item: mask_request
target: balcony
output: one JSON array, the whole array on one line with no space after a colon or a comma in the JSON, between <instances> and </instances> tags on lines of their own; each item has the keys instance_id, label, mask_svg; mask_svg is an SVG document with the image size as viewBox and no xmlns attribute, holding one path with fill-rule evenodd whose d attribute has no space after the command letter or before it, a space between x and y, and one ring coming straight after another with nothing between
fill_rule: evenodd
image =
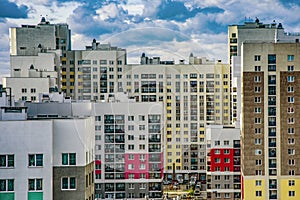
<instances>
[{"instance_id":1,"label":"balcony","mask_svg":"<svg viewBox=\"0 0 300 200\"><path fill-rule=\"evenodd\" d=\"M269 149L269 157L276 157L276 149Z\"/></svg>"},{"instance_id":2,"label":"balcony","mask_svg":"<svg viewBox=\"0 0 300 200\"><path fill-rule=\"evenodd\" d=\"M272 176L276 176L277 174L277 170L275 169L269 169L269 175Z\"/></svg>"},{"instance_id":3,"label":"balcony","mask_svg":"<svg viewBox=\"0 0 300 200\"><path fill-rule=\"evenodd\" d=\"M277 189L277 185L275 184L270 184L269 187L269 189Z\"/></svg>"}]
</instances>

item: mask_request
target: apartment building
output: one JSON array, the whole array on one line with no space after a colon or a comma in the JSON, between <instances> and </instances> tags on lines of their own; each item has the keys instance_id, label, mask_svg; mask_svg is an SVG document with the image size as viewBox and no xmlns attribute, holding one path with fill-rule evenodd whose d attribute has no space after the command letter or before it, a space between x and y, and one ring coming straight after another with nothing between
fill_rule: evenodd
<instances>
[{"instance_id":1,"label":"apartment building","mask_svg":"<svg viewBox=\"0 0 300 200\"><path fill-rule=\"evenodd\" d=\"M94 186L93 182L94 162L93 158L94 146L94 118L89 117L75 118L54 118L50 116L46 118L42 117L31 119L27 119L27 107L22 107L12 104L12 106L8 105L5 93L2 93L1 100L1 117L0 126L1 130L0 135L0 199L12 200L25 199L31 200L56 199L94 199Z\"/></svg>"},{"instance_id":2,"label":"apartment building","mask_svg":"<svg viewBox=\"0 0 300 200\"><path fill-rule=\"evenodd\" d=\"M207 199L224 199L241 200L241 185L240 162L240 129L232 126L214 125L208 125L206 134L207 144Z\"/></svg>"},{"instance_id":3,"label":"apartment building","mask_svg":"<svg viewBox=\"0 0 300 200\"><path fill-rule=\"evenodd\" d=\"M242 102L242 130L241 142L242 160L242 175L243 199L297 199L299 189L299 166L297 163L299 150L297 145L298 135L297 110L299 102L298 96L299 66L299 55L298 51L299 45L298 41L292 42L263 43L259 42L244 42L242 46Z\"/></svg>"},{"instance_id":4,"label":"apartment building","mask_svg":"<svg viewBox=\"0 0 300 200\"><path fill-rule=\"evenodd\" d=\"M207 124L230 124L230 103L229 98L230 94L229 85L229 65L224 64L219 61L217 62L202 58L194 58L189 60L198 60L199 64L175 64L159 61L164 64L126 65L124 70L122 82L125 91L138 102L162 102L165 107L165 129L166 133L165 148L165 174L167 179L172 179L173 165L175 166L175 173L184 176L196 175L197 179L206 180L206 150L205 129Z\"/></svg>"},{"instance_id":5,"label":"apartment building","mask_svg":"<svg viewBox=\"0 0 300 200\"><path fill-rule=\"evenodd\" d=\"M162 199L162 186L164 167L163 163L164 155L164 125L163 104L160 102L137 103L134 99L128 99L127 95L123 93L117 93L115 94L105 94L105 102L100 103L90 102L83 102L61 103L57 102L39 103L28 103L28 117L39 116L37 117L55 116L59 117L66 116L92 116L95 120L95 161L95 198L104 199L145 199L145 197L153 199Z\"/></svg>"},{"instance_id":6,"label":"apartment building","mask_svg":"<svg viewBox=\"0 0 300 200\"><path fill-rule=\"evenodd\" d=\"M94 39L91 46L86 46L86 50L73 50L67 52L67 60L62 63L62 91L73 98L80 100L104 100L104 94L118 92L122 92L123 86L119 84L123 74L123 69L127 62L126 50L121 48L112 46L109 44L101 44Z\"/></svg>"},{"instance_id":7,"label":"apartment building","mask_svg":"<svg viewBox=\"0 0 300 200\"><path fill-rule=\"evenodd\" d=\"M5 82L5 87L10 87L14 95L16 100L31 101L36 101L38 92L44 93L47 92L54 92L61 91L61 65L66 62L66 51L71 50L71 32L69 29L67 24L52 24L43 17L37 25L23 25L20 27L14 27L10 28L10 65L11 70L10 77L4 78L3 82ZM24 88L30 85L34 89L33 92L25 92ZM21 86L24 82L24 87ZM36 72L34 74L32 69Z\"/></svg>"}]
</instances>

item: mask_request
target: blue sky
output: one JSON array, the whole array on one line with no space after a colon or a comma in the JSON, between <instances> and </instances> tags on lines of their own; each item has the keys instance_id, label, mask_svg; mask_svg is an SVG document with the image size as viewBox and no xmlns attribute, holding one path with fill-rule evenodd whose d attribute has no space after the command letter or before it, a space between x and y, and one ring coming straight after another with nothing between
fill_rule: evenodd
<instances>
[{"instance_id":1,"label":"blue sky","mask_svg":"<svg viewBox=\"0 0 300 200\"><path fill-rule=\"evenodd\" d=\"M160 56L166 60L188 59L188 55L192 52L197 56L220 59L227 63L227 26L233 24L241 24L246 20L258 18L265 23L270 23L274 20L282 23L287 32L300 32L300 0L190 0L0 0L0 75L9 74L9 27L19 26L23 24L36 24L40 21L41 15L46 16L50 23L68 23L72 33L72 49L81 49L90 44L93 38L103 43L109 42L113 45L127 49L129 63L138 63L142 51L151 56Z\"/></svg>"}]
</instances>

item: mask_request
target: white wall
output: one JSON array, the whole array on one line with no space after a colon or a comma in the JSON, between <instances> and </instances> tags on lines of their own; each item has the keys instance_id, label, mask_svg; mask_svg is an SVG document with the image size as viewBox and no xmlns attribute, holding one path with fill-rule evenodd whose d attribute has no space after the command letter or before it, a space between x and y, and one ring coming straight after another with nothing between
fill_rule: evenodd
<instances>
[{"instance_id":1,"label":"white wall","mask_svg":"<svg viewBox=\"0 0 300 200\"><path fill-rule=\"evenodd\" d=\"M53 166L62 166L62 156L61 158L62 153L76 153L76 166L84 166L89 163L93 160L94 144L95 144L94 117L82 119L64 119L54 120L54 142L53 155L55 155L53 162ZM86 158L86 152L87 152L90 157Z\"/></svg>"},{"instance_id":2,"label":"white wall","mask_svg":"<svg viewBox=\"0 0 300 200\"><path fill-rule=\"evenodd\" d=\"M0 154L15 154L15 167L11 169L0 169L0 179L15 179L14 186L15 196L15 200L23 200L27 196L28 188L28 178L43 178L43 187L44 199L52 199L52 158L52 132L53 132L51 120L37 121L0 121ZM44 156L43 167L28 167L28 154L40 154L41 152Z\"/></svg>"}]
</instances>

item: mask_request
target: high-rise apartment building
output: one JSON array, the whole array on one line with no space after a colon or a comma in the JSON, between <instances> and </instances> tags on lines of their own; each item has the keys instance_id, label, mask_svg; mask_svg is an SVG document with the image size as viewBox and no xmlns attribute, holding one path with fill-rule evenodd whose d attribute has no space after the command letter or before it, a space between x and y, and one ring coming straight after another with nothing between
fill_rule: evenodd
<instances>
[{"instance_id":1,"label":"high-rise apartment building","mask_svg":"<svg viewBox=\"0 0 300 200\"><path fill-rule=\"evenodd\" d=\"M243 199L293 199L297 198L300 184L299 180L300 169L297 163L300 151L297 145L297 141L299 137L297 121L299 102L298 96L299 66L299 43L297 41L286 43L267 43L243 42L242 49L242 104L242 133L241 137L242 149L242 169Z\"/></svg>"},{"instance_id":2,"label":"high-rise apartment building","mask_svg":"<svg viewBox=\"0 0 300 200\"><path fill-rule=\"evenodd\" d=\"M38 25L23 25L20 27L14 27L10 28L10 50L11 70L10 77L5 78L3 82L5 86L11 88L13 94L16 100L31 101L36 101L38 93L41 93L57 91L61 91L61 67L62 63L66 63L66 52L71 49L71 35L67 24L51 24L43 17ZM24 88L28 86L32 87L32 92L25 91Z\"/></svg>"},{"instance_id":3,"label":"high-rise apartment building","mask_svg":"<svg viewBox=\"0 0 300 200\"><path fill-rule=\"evenodd\" d=\"M67 52L67 60L62 63L62 91L73 98L80 100L104 100L104 94L118 92L122 92L122 85L119 85L122 78L124 65L128 64L127 63L126 49L115 47L108 44L101 44L94 39L91 46L87 46L85 50L73 50Z\"/></svg>"},{"instance_id":4,"label":"high-rise apartment building","mask_svg":"<svg viewBox=\"0 0 300 200\"><path fill-rule=\"evenodd\" d=\"M134 98L139 102L163 102L165 110L165 161L165 170L166 178L173 179L173 165L176 174L180 174L188 180L190 175L196 175L197 179L206 180L206 150L205 129L207 124L230 124L230 103L229 98L230 94L229 85L229 65L220 62L210 61L205 58L198 58L198 64L177 64L161 61L160 64L126 65L123 74L122 85L130 97ZM196 60L194 58L189 60Z\"/></svg>"},{"instance_id":5,"label":"high-rise apartment building","mask_svg":"<svg viewBox=\"0 0 300 200\"><path fill-rule=\"evenodd\" d=\"M241 122L241 146L242 199L291 199L295 198L298 189L295 183L297 180L297 168L295 162L296 151L295 147L296 129L294 126L296 117L296 91L292 90L297 79L297 48L300 37L300 34L289 33L285 32L282 25L274 22L270 24L261 24L258 19L254 22L247 22L243 25L235 25L229 26L228 35L229 58L233 67L233 74L236 80L233 90L233 108L236 108L236 120Z\"/></svg>"}]
</instances>

